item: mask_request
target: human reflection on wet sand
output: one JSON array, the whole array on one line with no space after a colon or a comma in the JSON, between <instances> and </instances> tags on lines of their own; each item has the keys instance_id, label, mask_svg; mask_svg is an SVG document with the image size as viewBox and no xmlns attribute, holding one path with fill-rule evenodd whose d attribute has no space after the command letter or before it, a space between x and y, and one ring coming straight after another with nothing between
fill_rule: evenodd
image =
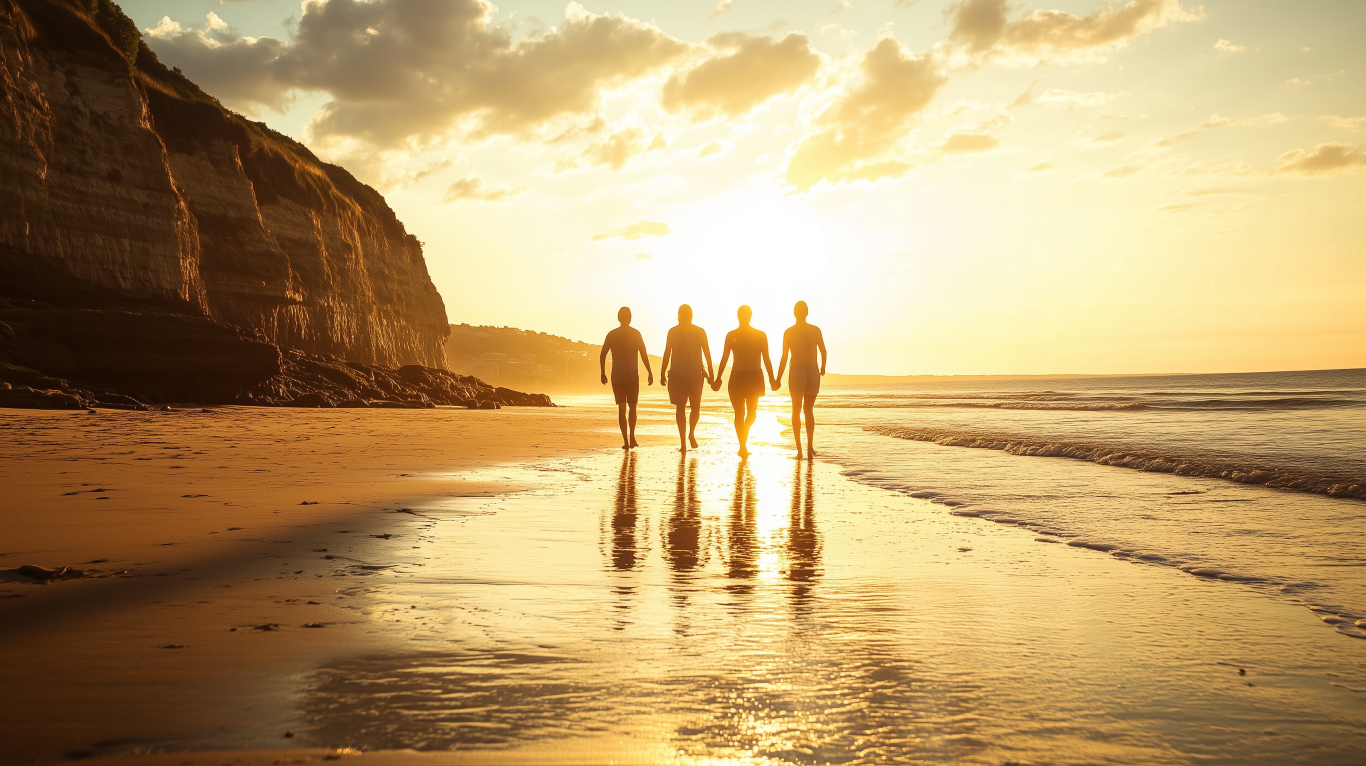
<instances>
[{"instance_id":1,"label":"human reflection on wet sand","mask_svg":"<svg viewBox=\"0 0 1366 766\"><path fill-rule=\"evenodd\" d=\"M697 458L681 457L679 463L673 505L665 529L664 555L671 571L678 574L691 572L703 564L701 545L702 522L700 512L700 502L697 491Z\"/></svg>"},{"instance_id":2,"label":"human reflection on wet sand","mask_svg":"<svg viewBox=\"0 0 1366 766\"><path fill-rule=\"evenodd\" d=\"M637 454L633 451L624 451L618 475L611 520L611 547L610 555L612 568L621 573L633 572L642 561L644 551L640 545L637 530L639 518L636 483L637 473ZM621 631L631 624L629 614L636 589L636 584L633 579L628 581L618 581L612 587L617 598L612 606L618 615L613 629Z\"/></svg>"},{"instance_id":3,"label":"human reflection on wet sand","mask_svg":"<svg viewBox=\"0 0 1366 766\"><path fill-rule=\"evenodd\" d=\"M612 528L612 557L613 567L618 570L633 570L638 562L637 538L636 534L638 517L636 482L637 465L635 453L626 451L623 455L616 488L614 508L611 524Z\"/></svg>"},{"instance_id":4,"label":"human reflection on wet sand","mask_svg":"<svg viewBox=\"0 0 1366 766\"><path fill-rule=\"evenodd\" d=\"M792 487L791 502L787 533L787 557L786 578L794 584L793 599L800 604L809 598L813 582L820 576L821 540L816 528L814 476L812 463L808 461L796 461Z\"/></svg>"},{"instance_id":5,"label":"human reflection on wet sand","mask_svg":"<svg viewBox=\"0 0 1366 766\"><path fill-rule=\"evenodd\" d=\"M756 511L758 503L754 476L748 462L742 460L736 468L735 484L727 526L726 555L727 575L732 581L726 589L734 593L750 593L753 588L752 580L759 572L758 560L760 549L756 526Z\"/></svg>"}]
</instances>

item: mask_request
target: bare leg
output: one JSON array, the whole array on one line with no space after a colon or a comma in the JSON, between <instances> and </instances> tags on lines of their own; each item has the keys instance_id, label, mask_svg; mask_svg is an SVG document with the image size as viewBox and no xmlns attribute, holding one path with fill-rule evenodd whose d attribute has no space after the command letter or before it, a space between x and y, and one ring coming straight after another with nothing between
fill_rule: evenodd
<instances>
[{"instance_id":1,"label":"bare leg","mask_svg":"<svg viewBox=\"0 0 1366 766\"><path fill-rule=\"evenodd\" d=\"M700 419L700 402L694 400L691 404L689 425L688 440L693 448L698 448L698 443L695 436L695 430ZM682 410L680 406L679 419L680 437L682 433Z\"/></svg>"},{"instance_id":2,"label":"bare leg","mask_svg":"<svg viewBox=\"0 0 1366 766\"><path fill-rule=\"evenodd\" d=\"M814 433L816 424L814 416L814 396L806 396L804 403L806 418L807 452L809 457L815 457L814 445Z\"/></svg>"},{"instance_id":3,"label":"bare leg","mask_svg":"<svg viewBox=\"0 0 1366 766\"><path fill-rule=\"evenodd\" d=\"M628 428L627 403L618 404L619 426L623 439L623 449L629 449L630 445L630 438L628 435Z\"/></svg>"},{"instance_id":4,"label":"bare leg","mask_svg":"<svg viewBox=\"0 0 1366 766\"><path fill-rule=\"evenodd\" d=\"M796 446L796 456L799 461L803 458L803 453L801 443L801 407L802 395L794 393L791 397L791 420L794 439Z\"/></svg>"},{"instance_id":5,"label":"bare leg","mask_svg":"<svg viewBox=\"0 0 1366 766\"><path fill-rule=\"evenodd\" d=\"M747 435L748 430L745 424L746 419L745 412L745 402L744 398L732 392L731 399L734 412L734 426L740 447L738 455L747 456L748 452L746 447Z\"/></svg>"},{"instance_id":6,"label":"bare leg","mask_svg":"<svg viewBox=\"0 0 1366 766\"><path fill-rule=\"evenodd\" d=\"M629 415L628 419L629 425L629 440L628 445L632 448L639 446L634 435L637 419L637 408L635 403L629 404Z\"/></svg>"},{"instance_id":7,"label":"bare leg","mask_svg":"<svg viewBox=\"0 0 1366 766\"><path fill-rule=\"evenodd\" d=\"M685 413L686 404L678 404L676 407L676 421L680 438L681 452L686 453L688 448L688 442L686 438L686 411Z\"/></svg>"},{"instance_id":8,"label":"bare leg","mask_svg":"<svg viewBox=\"0 0 1366 766\"><path fill-rule=\"evenodd\" d=\"M740 454L747 457L749 453L747 446L748 435L757 417L757 413L758 395L745 399L746 411L743 421L743 432L740 438L741 445Z\"/></svg>"}]
</instances>

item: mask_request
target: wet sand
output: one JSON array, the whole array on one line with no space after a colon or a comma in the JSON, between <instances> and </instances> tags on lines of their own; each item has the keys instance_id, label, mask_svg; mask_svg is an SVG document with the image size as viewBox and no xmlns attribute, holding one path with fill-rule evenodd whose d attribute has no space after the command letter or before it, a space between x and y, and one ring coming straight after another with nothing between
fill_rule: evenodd
<instances>
[{"instance_id":1,"label":"wet sand","mask_svg":"<svg viewBox=\"0 0 1366 766\"><path fill-rule=\"evenodd\" d=\"M0 718L4 763L40 762L87 754L149 765L312 761L351 747L368 763L1354 763L1366 741L1366 642L1325 633L1302 609L1244 588L1035 539L1031 531L950 514L945 506L850 480L833 463L791 461L775 410L762 412L752 460L736 461L723 411L711 410L703 426L704 449L683 460L671 449L673 424L663 412L647 414L636 454L613 450L615 425L602 407L553 411L334 412L239 410L158 415L3 413L5 506L0 564L79 565L113 575L40 585L0 582L0 621L5 657Z\"/></svg>"},{"instance_id":2,"label":"wet sand","mask_svg":"<svg viewBox=\"0 0 1366 766\"><path fill-rule=\"evenodd\" d=\"M518 491L519 477L499 472L477 481L454 478L454 472L587 453L613 441L614 425L575 409L388 411L216 408L162 413L0 411L0 645L6 661L0 664L0 763L23 763L160 748L258 748L294 743L282 735L298 726L291 700L301 676L329 659L385 645L336 591L340 585L388 572L395 551L421 544L403 534L385 539L403 521L457 498ZM13 571L23 565L86 570L87 577L40 584Z\"/></svg>"}]
</instances>

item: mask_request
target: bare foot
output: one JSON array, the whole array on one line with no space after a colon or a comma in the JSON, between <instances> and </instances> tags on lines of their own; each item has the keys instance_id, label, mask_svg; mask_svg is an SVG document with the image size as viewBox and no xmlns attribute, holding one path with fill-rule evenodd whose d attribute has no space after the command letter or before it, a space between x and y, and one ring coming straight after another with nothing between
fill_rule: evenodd
<instances>
[{"instance_id":1,"label":"bare foot","mask_svg":"<svg viewBox=\"0 0 1366 766\"><path fill-rule=\"evenodd\" d=\"M817 454L813 448L808 447L808 458L815 458Z\"/></svg>"},{"instance_id":2,"label":"bare foot","mask_svg":"<svg viewBox=\"0 0 1366 766\"><path fill-rule=\"evenodd\" d=\"M628 450L630 449L630 445L626 443L625 442L622 446L623 451L624 450Z\"/></svg>"},{"instance_id":3,"label":"bare foot","mask_svg":"<svg viewBox=\"0 0 1366 766\"><path fill-rule=\"evenodd\" d=\"M737 454L743 458L747 458L750 454L746 447L742 446L739 450Z\"/></svg>"},{"instance_id":4,"label":"bare foot","mask_svg":"<svg viewBox=\"0 0 1366 766\"><path fill-rule=\"evenodd\" d=\"M640 446L633 436L630 441L629 448L636 448Z\"/></svg>"},{"instance_id":5,"label":"bare foot","mask_svg":"<svg viewBox=\"0 0 1366 766\"><path fill-rule=\"evenodd\" d=\"M803 459L803 455L802 450L798 449L795 456L795 459L799 461Z\"/></svg>"},{"instance_id":6,"label":"bare foot","mask_svg":"<svg viewBox=\"0 0 1366 766\"><path fill-rule=\"evenodd\" d=\"M689 442L691 446L695 449L699 447L699 444L694 435L690 434L689 437Z\"/></svg>"}]
</instances>

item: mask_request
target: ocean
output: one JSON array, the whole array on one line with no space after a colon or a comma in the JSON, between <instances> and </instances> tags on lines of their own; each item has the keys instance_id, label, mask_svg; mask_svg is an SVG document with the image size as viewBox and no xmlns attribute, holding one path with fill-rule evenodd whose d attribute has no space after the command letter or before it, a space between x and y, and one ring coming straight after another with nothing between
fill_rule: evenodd
<instances>
[{"instance_id":1,"label":"ocean","mask_svg":"<svg viewBox=\"0 0 1366 766\"><path fill-rule=\"evenodd\" d=\"M1057 542L1160 566L1176 567L1200 577L1255 585L1303 600L1340 633L1366 639L1366 470L1366 369L1243 374L946 380L825 391L817 414L829 452L851 478L952 507L953 513L1028 529L1045 542Z\"/></svg>"}]
</instances>

